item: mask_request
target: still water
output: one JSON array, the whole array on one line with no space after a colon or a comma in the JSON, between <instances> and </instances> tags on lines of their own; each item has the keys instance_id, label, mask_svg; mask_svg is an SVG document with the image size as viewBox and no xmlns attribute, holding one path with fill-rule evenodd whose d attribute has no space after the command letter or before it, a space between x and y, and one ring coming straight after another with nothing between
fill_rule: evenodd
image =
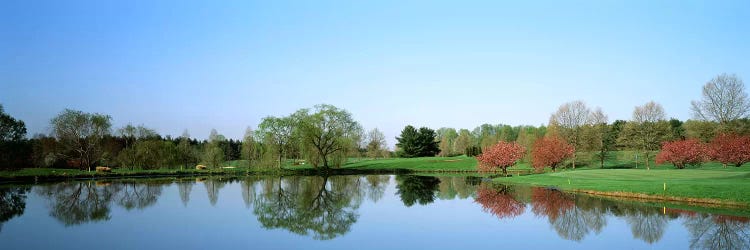
<instances>
[{"instance_id":1,"label":"still water","mask_svg":"<svg viewBox=\"0 0 750 250\"><path fill-rule=\"evenodd\" d=\"M308 176L139 180L88 181L22 186L0 186L0 248L5 249L362 249L468 249L476 248L507 249L531 248L538 249L750 249L750 218L693 212L689 210L596 198L560 192L552 189L497 185L469 177L444 177L369 175L365 176Z\"/></svg>"}]
</instances>

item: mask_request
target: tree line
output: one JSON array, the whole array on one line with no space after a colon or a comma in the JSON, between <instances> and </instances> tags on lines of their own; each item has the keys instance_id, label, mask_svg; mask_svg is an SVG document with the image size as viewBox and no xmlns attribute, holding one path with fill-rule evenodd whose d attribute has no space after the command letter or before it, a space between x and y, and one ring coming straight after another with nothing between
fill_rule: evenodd
<instances>
[{"instance_id":1,"label":"tree line","mask_svg":"<svg viewBox=\"0 0 750 250\"><path fill-rule=\"evenodd\" d=\"M532 166L538 169L549 167L554 169L567 160L573 168L580 164L582 154L587 154L597 161L600 167L604 167L604 161L613 156L612 151L623 150L634 150L648 170L651 160L661 163L667 162L672 163L678 168L711 160L738 166L750 161L750 102L741 80L735 75L721 74L704 85L701 100L691 102L694 119L683 122L675 118L667 119L666 113L661 105L653 101L635 107L630 121L619 120L609 123L607 117L600 108L591 109L582 101L575 101L563 104L551 116L545 133L529 141L507 138L502 139L490 146L481 147L486 153L479 156L480 169L489 170L498 168L504 170L530 154Z\"/></svg>"},{"instance_id":2,"label":"tree line","mask_svg":"<svg viewBox=\"0 0 750 250\"><path fill-rule=\"evenodd\" d=\"M319 168L339 167L352 157L368 157L372 158L476 155L513 155L518 161L554 168L565 163L573 168L582 164L589 165L598 163L602 168L607 159L612 159L614 151L625 150L635 151L636 164L643 164L647 169L664 142L695 139L706 144L720 138L739 138L750 135L750 104L741 79L734 75L721 74L704 85L701 99L691 103L694 118L689 120L668 119L663 107L654 101L635 107L630 120L618 120L611 122L601 108L590 108L584 101L575 101L563 104L551 116L548 125L532 126L519 126L483 124L473 129L440 128L436 130L426 127L416 128L408 124L396 139L398 143L392 153L388 148L383 133L376 128L366 132L347 110L324 104L302 109L283 117L270 116L263 118L257 129L247 128L242 140L228 139L215 130L211 131L207 140L197 141L185 131L180 137L162 136L143 125L112 128L110 115L65 109L50 121L51 132L47 135L39 134L27 140L25 124L5 113L0 105L0 168L8 169L27 167L76 167L90 170L92 166L101 165L131 169L170 168L186 168L199 163L215 169L221 167L228 161L236 161L246 166L269 167L281 167L286 164L307 164ZM521 147L504 147L513 150L512 154L490 149L497 146L498 142L514 143ZM733 143L742 150L747 144Z\"/></svg>"},{"instance_id":3,"label":"tree line","mask_svg":"<svg viewBox=\"0 0 750 250\"><path fill-rule=\"evenodd\" d=\"M376 128L365 133L359 123L354 120L349 112L331 105L321 104L309 109L301 109L285 117L264 117L257 130L248 127L242 140L228 139L212 128L207 140L198 140L191 137L186 129L180 137L163 136L146 126L129 124L120 128L113 128L110 115L66 109L50 120L51 131L47 134L38 134L27 140L25 123L6 114L0 104L0 169L14 169L34 167L53 168L77 168L90 171L96 166L103 166L127 169L152 169L169 168L173 169L198 168L220 168L233 161L240 165L258 167L280 167L290 161L294 164L309 164L315 167L327 168L341 166L350 157L366 157L379 158L390 157L384 135Z\"/></svg>"}]
</instances>

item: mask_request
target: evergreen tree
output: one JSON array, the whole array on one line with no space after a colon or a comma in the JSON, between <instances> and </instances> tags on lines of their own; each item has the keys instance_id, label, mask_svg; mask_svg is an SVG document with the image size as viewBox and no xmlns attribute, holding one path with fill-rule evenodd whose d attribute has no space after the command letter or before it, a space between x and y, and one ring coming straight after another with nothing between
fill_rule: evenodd
<instances>
[{"instance_id":1,"label":"evergreen tree","mask_svg":"<svg viewBox=\"0 0 750 250\"><path fill-rule=\"evenodd\" d=\"M401 136L396 138L398 142L397 145L402 151L400 156L405 157L414 157L435 156L440 152L439 145L439 141L435 141L436 135L435 131L426 127L422 127L418 130L411 125L407 125L401 133Z\"/></svg>"}]
</instances>

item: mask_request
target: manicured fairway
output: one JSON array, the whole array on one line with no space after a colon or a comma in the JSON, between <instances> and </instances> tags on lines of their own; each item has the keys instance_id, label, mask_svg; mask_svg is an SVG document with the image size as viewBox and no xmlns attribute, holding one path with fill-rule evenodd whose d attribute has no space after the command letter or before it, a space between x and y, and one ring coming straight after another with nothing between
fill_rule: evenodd
<instances>
[{"instance_id":1,"label":"manicured fairway","mask_svg":"<svg viewBox=\"0 0 750 250\"><path fill-rule=\"evenodd\" d=\"M738 202L750 204L750 172L746 166L741 168L735 168L707 167L699 169L657 169L653 170L637 169L595 169L568 171L494 179L498 182L531 184L531 185L554 186L566 190L587 190L609 192L626 192L689 198L703 198ZM666 183L666 192L664 188Z\"/></svg>"}]
</instances>

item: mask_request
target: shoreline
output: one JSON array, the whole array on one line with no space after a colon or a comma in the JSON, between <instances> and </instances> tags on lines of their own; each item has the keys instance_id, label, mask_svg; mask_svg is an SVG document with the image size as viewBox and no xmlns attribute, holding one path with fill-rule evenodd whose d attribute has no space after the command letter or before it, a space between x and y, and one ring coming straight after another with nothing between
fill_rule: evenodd
<instances>
[{"instance_id":1,"label":"shoreline","mask_svg":"<svg viewBox=\"0 0 750 250\"><path fill-rule=\"evenodd\" d=\"M620 199L644 202L651 202L658 201L679 203L689 205L695 205L707 207L738 208L750 208L750 204L734 201L728 201L717 199L672 196L660 195L652 195L640 193L616 191L617 192L598 191L594 190L574 189L570 190L562 189L563 191L575 193L580 193L593 196L602 197L618 198Z\"/></svg>"},{"instance_id":2,"label":"shoreline","mask_svg":"<svg viewBox=\"0 0 750 250\"><path fill-rule=\"evenodd\" d=\"M391 174L438 174L442 173L465 174L477 174L481 172L473 170L416 170L403 168L379 169L327 168L329 169L317 168L319 169L263 169L247 170L243 169L221 170L146 170L130 172L82 172L70 174L64 171L58 172L52 172L44 174L15 175L8 175L14 171L6 171L0 172L0 184L24 184L84 180L107 180L123 178L135 178L142 179L172 177L199 177L222 176L233 177L259 175L270 175L287 176L296 175L300 176L323 175L368 175Z\"/></svg>"}]
</instances>

